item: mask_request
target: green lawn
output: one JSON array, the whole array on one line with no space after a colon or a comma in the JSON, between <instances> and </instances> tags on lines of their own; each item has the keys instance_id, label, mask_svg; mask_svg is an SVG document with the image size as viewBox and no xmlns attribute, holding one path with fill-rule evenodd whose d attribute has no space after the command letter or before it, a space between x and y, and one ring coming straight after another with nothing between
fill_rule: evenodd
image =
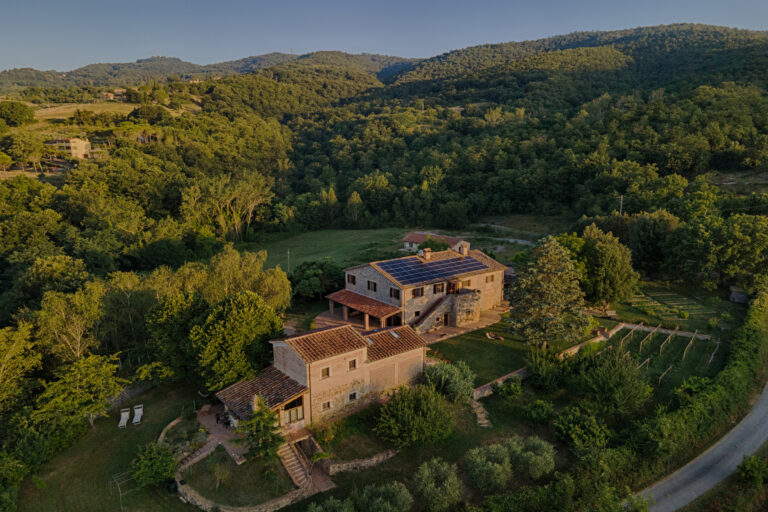
<instances>
[{"instance_id":1,"label":"green lawn","mask_svg":"<svg viewBox=\"0 0 768 512\"><path fill-rule=\"evenodd\" d=\"M328 309L328 302L324 300L313 302L294 302L286 312L284 324L293 326L297 332L307 331L312 329L313 321L316 316Z\"/></svg>"},{"instance_id":2,"label":"green lawn","mask_svg":"<svg viewBox=\"0 0 768 512\"><path fill-rule=\"evenodd\" d=\"M406 231L396 228L353 230L328 230L308 232L286 236L280 235L274 239L264 242L248 242L239 244L237 248L255 251L265 249L268 253L267 266L280 265L284 270L288 270L288 251L290 251L290 267L294 268L302 262L320 259L327 257L340 262L353 264L390 257L401 245L401 239Z\"/></svg>"},{"instance_id":3,"label":"green lawn","mask_svg":"<svg viewBox=\"0 0 768 512\"><path fill-rule=\"evenodd\" d=\"M152 389L125 406L144 403L144 414L141 426L129 425L125 430L117 427L119 412L113 412L110 417L97 420L95 427L56 458L43 466L35 476L26 478L22 485L18 503L19 512L112 512L119 509L119 500L115 489L110 493L110 476L128 470L139 446L155 440L163 428L172 420L180 415L184 406L191 407L193 400L200 406L202 400L193 390L179 387ZM135 490L124 498L125 510L138 512L193 511L198 509L181 503L176 494L170 494L164 489Z\"/></svg>"},{"instance_id":4,"label":"green lawn","mask_svg":"<svg viewBox=\"0 0 768 512\"><path fill-rule=\"evenodd\" d=\"M525 366L526 345L517 338L512 337L504 323L500 322L487 328L474 331L430 345L429 355L445 358L452 362L463 361L467 363L476 374L475 385L479 386ZM488 330L504 337L504 341L488 339L485 334Z\"/></svg>"},{"instance_id":5,"label":"green lawn","mask_svg":"<svg viewBox=\"0 0 768 512\"><path fill-rule=\"evenodd\" d=\"M379 409L379 404L375 404L360 411L336 421L322 428L315 430L315 437L321 445L324 451L328 452L335 461L345 461L368 457L391 448L373 433Z\"/></svg>"},{"instance_id":6,"label":"green lawn","mask_svg":"<svg viewBox=\"0 0 768 512\"><path fill-rule=\"evenodd\" d=\"M476 374L475 385L479 386L521 368L525 366L525 357L528 347L520 338L510 333L509 326L504 320L486 328L477 330L430 345L430 355L452 361L465 361ZM562 351L572 344L560 342L550 343L550 348L556 351ZM486 332L492 332L503 337L504 341L486 338Z\"/></svg>"},{"instance_id":7,"label":"green lawn","mask_svg":"<svg viewBox=\"0 0 768 512\"><path fill-rule=\"evenodd\" d=\"M255 461L248 461L238 466L220 445L210 456L195 464L185 471L183 476L188 485L205 497L223 505L238 506L255 505L283 495L296 487L278 459L269 464L259 460ZM214 469L217 465L222 467L227 474L217 489Z\"/></svg>"}]
</instances>

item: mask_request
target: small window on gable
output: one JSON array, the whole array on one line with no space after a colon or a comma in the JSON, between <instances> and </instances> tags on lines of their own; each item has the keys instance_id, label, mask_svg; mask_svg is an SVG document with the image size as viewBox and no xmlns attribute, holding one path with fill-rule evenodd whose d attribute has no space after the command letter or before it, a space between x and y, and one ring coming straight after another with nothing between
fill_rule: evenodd
<instances>
[{"instance_id":1,"label":"small window on gable","mask_svg":"<svg viewBox=\"0 0 768 512\"><path fill-rule=\"evenodd\" d=\"M400 298L400 290L396 288L390 288L390 297L399 300Z\"/></svg>"},{"instance_id":2,"label":"small window on gable","mask_svg":"<svg viewBox=\"0 0 768 512\"><path fill-rule=\"evenodd\" d=\"M324 379L330 377L330 367L326 367L321 369L321 378Z\"/></svg>"},{"instance_id":3,"label":"small window on gable","mask_svg":"<svg viewBox=\"0 0 768 512\"><path fill-rule=\"evenodd\" d=\"M377 283L369 280L368 282L367 280L367 288L368 290L376 292L377 290Z\"/></svg>"},{"instance_id":4,"label":"small window on gable","mask_svg":"<svg viewBox=\"0 0 768 512\"><path fill-rule=\"evenodd\" d=\"M348 363L349 370L355 370L357 367L357 359L350 359Z\"/></svg>"},{"instance_id":5,"label":"small window on gable","mask_svg":"<svg viewBox=\"0 0 768 512\"><path fill-rule=\"evenodd\" d=\"M420 288L414 288L412 291L412 296L415 297L422 297L424 294L424 288L422 287L418 287Z\"/></svg>"},{"instance_id":6,"label":"small window on gable","mask_svg":"<svg viewBox=\"0 0 768 512\"><path fill-rule=\"evenodd\" d=\"M329 401L325 401L327 402L322 403L322 411L326 411L331 409L331 402Z\"/></svg>"},{"instance_id":7,"label":"small window on gable","mask_svg":"<svg viewBox=\"0 0 768 512\"><path fill-rule=\"evenodd\" d=\"M358 398L358 393L356 392L350 392L349 395L349 401L352 402L357 400Z\"/></svg>"},{"instance_id":8,"label":"small window on gable","mask_svg":"<svg viewBox=\"0 0 768 512\"><path fill-rule=\"evenodd\" d=\"M417 317L419 317L421 315L421 311L415 311L414 315Z\"/></svg>"},{"instance_id":9,"label":"small window on gable","mask_svg":"<svg viewBox=\"0 0 768 512\"><path fill-rule=\"evenodd\" d=\"M438 283L433 286L433 294L436 294L443 293L445 289L445 283Z\"/></svg>"},{"instance_id":10,"label":"small window on gable","mask_svg":"<svg viewBox=\"0 0 768 512\"><path fill-rule=\"evenodd\" d=\"M354 285L356 284L356 276L351 274L347 274L347 283Z\"/></svg>"}]
</instances>

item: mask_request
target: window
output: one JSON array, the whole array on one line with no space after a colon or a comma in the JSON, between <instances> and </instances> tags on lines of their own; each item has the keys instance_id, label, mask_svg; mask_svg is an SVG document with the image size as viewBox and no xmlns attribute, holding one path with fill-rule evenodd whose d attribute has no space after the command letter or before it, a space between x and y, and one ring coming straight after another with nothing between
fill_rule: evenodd
<instances>
[{"instance_id":1,"label":"window","mask_svg":"<svg viewBox=\"0 0 768 512\"><path fill-rule=\"evenodd\" d=\"M421 311L415 311L415 317L419 317L421 315Z\"/></svg>"},{"instance_id":2,"label":"window","mask_svg":"<svg viewBox=\"0 0 768 512\"><path fill-rule=\"evenodd\" d=\"M321 369L321 378L324 379L330 377L330 367L326 367Z\"/></svg>"},{"instance_id":3,"label":"window","mask_svg":"<svg viewBox=\"0 0 768 512\"><path fill-rule=\"evenodd\" d=\"M299 397L284 406L284 423L288 424L296 422L304 419L303 410L303 397Z\"/></svg>"},{"instance_id":4,"label":"window","mask_svg":"<svg viewBox=\"0 0 768 512\"><path fill-rule=\"evenodd\" d=\"M354 285L356 284L356 276L351 274L347 274L347 283Z\"/></svg>"},{"instance_id":5,"label":"window","mask_svg":"<svg viewBox=\"0 0 768 512\"><path fill-rule=\"evenodd\" d=\"M357 360L355 359L351 359L353 360L349 360L348 364L350 372L352 370L355 370L357 367Z\"/></svg>"},{"instance_id":6,"label":"window","mask_svg":"<svg viewBox=\"0 0 768 512\"><path fill-rule=\"evenodd\" d=\"M377 290L377 283L369 280L368 282L367 280L367 289L376 292Z\"/></svg>"},{"instance_id":7,"label":"window","mask_svg":"<svg viewBox=\"0 0 768 512\"><path fill-rule=\"evenodd\" d=\"M326 411L331 409L331 403L332 402L328 401L323 403L321 407L322 411Z\"/></svg>"},{"instance_id":8,"label":"window","mask_svg":"<svg viewBox=\"0 0 768 512\"><path fill-rule=\"evenodd\" d=\"M443 293L445 289L445 283L438 283L433 286L433 294L436 294Z\"/></svg>"},{"instance_id":9,"label":"window","mask_svg":"<svg viewBox=\"0 0 768 512\"><path fill-rule=\"evenodd\" d=\"M412 297L422 297L424 294L424 288L422 287L418 287L420 288L414 288L412 291Z\"/></svg>"},{"instance_id":10,"label":"window","mask_svg":"<svg viewBox=\"0 0 768 512\"><path fill-rule=\"evenodd\" d=\"M463 281L462 282L462 286L463 288L467 288L471 287L471 280L465 280Z\"/></svg>"},{"instance_id":11,"label":"window","mask_svg":"<svg viewBox=\"0 0 768 512\"><path fill-rule=\"evenodd\" d=\"M349 393L349 401L352 402L357 400L358 398L358 393L356 392L353 392Z\"/></svg>"},{"instance_id":12,"label":"window","mask_svg":"<svg viewBox=\"0 0 768 512\"><path fill-rule=\"evenodd\" d=\"M399 300L400 298L400 290L395 288L390 288L390 297Z\"/></svg>"},{"instance_id":13,"label":"window","mask_svg":"<svg viewBox=\"0 0 768 512\"><path fill-rule=\"evenodd\" d=\"M485 282L487 283L494 282L494 276L492 273L491 275L487 275L485 278Z\"/></svg>"}]
</instances>

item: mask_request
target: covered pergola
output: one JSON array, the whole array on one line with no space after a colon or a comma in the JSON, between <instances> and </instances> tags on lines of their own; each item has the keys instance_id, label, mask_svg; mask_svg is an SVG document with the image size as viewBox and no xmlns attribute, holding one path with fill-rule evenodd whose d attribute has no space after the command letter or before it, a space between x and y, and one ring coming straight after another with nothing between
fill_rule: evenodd
<instances>
[{"instance_id":1,"label":"covered pergola","mask_svg":"<svg viewBox=\"0 0 768 512\"><path fill-rule=\"evenodd\" d=\"M365 330L370 329L371 317L378 320L378 327L383 328L387 326L387 319L393 318L401 312L400 308L357 293L349 290L340 290L325 296L329 301L329 311L331 315L335 315L335 305L338 304L342 306L342 317L344 321L350 322L350 310L357 311L363 314L363 325Z\"/></svg>"}]
</instances>

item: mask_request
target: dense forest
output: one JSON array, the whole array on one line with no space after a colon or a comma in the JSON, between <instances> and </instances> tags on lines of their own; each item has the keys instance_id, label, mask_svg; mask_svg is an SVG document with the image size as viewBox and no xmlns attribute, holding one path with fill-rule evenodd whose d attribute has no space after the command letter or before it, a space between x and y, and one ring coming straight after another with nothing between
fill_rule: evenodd
<instances>
[{"instance_id":1,"label":"dense forest","mask_svg":"<svg viewBox=\"0 0 768 512\"><path fill-rule=\"evenodd\" d=\"M106 63L90 64L67 72L43 71L30 68L13 69L0 71L0 93L19 91L27 87L51 88L97 86L131 86L153 80L164 80L172 77L191 78L200 78L249 73L295 60L354 67L376 74L383 79L389 79L399 71L409 68L417 60L392 56L372 54L351 54L335 51L323 51L300 55L275 52L236 60L206 65L199 65L176 58L159 56L141 59L131 63Z\"/></svg>"},{"instance_id":2,"label":"dense forest","mask_svg":"<svg viewBox=\"0 0 768 512\"><path fill-rule=\"evenodd\" d=\"M264 269L265 255L238 252L231 244L260 240L267 232L390 226L460 228L489 216L519 213L567 216L579 230L593 223L616 236L632 251L634 266L646 276L696 281L711 289L736 285L753 292L768 283L768 195L765 181L754 180L768 173L768 33L695 25L674 25L609 32L583 32L535 41L477 46L418 61L391 57L324 52L297 57L275 54L201 68L173 59L147 59L130 68L96 64L66 75L25 70L0 73L0 86L36 86L14 92L16 99L36 102L95 96L100 85L137 85L128 99L136 105L129 115L81 110L56 130L106 141L108 159L77 162L58 185L21 176L0 181L0 349L14 357L0 365L0 378L9 383L0 394L0 508L9 511L21 476L57 454L88 427L82 416L57 416L51 411L84 407L77 397L56 395L56 383L92 374L94 383L116 374L114 355L146 363L178 350L169 364L178 375L193 371L183 344L189 331L174 338L173 326L212 323L238 305L270 313L270 333L280 331L273 313L284 311L290 302L290 283L281 269ZM51 154L43 142L44 131L22 108L7 104L0 111L0 166L37 166ZM225 349L201 347L212 365ZM180 77L227 74L192 84ZM180 107L194 103L199 109L181 112Z\"/></svg>"}]
</instances>

